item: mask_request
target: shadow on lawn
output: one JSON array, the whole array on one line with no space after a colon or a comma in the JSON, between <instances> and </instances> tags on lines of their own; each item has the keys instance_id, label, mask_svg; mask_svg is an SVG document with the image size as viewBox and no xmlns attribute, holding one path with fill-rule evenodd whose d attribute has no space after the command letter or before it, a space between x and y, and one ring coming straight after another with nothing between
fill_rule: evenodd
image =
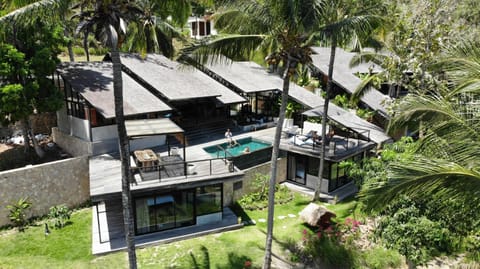
<instances>
[{"instance_id":1,"label":"shadow on lawn","mask_svg":"<svg viewBox=\"0 0 480 269\"><path fill-rule=\"evenodd\" d=\"M240 268L251 268L253 269L258 268L262 268L251 263L252 259L244 255L239 255L233 252L229 252L228 255L226 264L215 264L215 268L223 269ZM193 252L190 253L190 257L191 259L190 264L190 268L195 269L208 269L213 268L210 259L209 251L206 247L202 245L200 249L202 254L200 259L195 256Z\"/></svg>"},{"instance_id":2,"label":"shadow on lawn","mask_svg":"<svg viewBox=\"0 0 480 269\"><path fill-rule=\"evenodd\" d=\"M250 225L254 225L254 224L250 217L238 203L239 202L235 202L231 208L237 217L241 217L241 219L243 222L245 226Z\"/></svg>"}]
</instances>

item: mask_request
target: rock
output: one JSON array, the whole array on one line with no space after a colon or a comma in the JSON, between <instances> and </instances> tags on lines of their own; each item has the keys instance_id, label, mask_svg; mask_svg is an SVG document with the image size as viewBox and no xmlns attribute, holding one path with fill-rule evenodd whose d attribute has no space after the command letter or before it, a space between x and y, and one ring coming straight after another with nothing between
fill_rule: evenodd
<instances>
[{"instance_id":1,"label":"rock","mask_svg":"<svg viewBox=\"0 0 480 269\"><path fill-rule=\"evenodd\" d=\"M315 226L325 228L329 227L331 222L331 218L335 217L336 215L335 214L324 207L314 203L311 203L305 207L299 214L301 220L311 226Z\"/></svg>"}]
</instances>

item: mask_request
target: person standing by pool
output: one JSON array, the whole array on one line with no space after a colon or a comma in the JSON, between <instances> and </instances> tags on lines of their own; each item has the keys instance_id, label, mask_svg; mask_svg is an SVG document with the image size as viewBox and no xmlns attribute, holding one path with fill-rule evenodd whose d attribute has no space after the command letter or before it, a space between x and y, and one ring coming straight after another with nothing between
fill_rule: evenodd
<instances>
[{"instance_id":1,"label":"person standing by pool","mask_svg":"<svg viewBox=\"0 0 480 269\"><path fill-rule=\"evenodd\" d=\"M230 145L234 144L233 142L232 135L232 131L231 133L230 129L227 129L226 133L225 131L225 137L227 140L227 141Z\"/></svg>"}]
</instances>

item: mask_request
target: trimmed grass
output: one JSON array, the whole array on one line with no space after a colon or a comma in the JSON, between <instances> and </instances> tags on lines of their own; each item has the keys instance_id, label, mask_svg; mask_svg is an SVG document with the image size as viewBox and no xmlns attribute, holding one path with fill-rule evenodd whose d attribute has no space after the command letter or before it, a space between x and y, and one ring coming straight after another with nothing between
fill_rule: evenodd
<instances>
[{"instance_id":1,"label":"trimmed grass","mask_svg":"<svg viewBox=\"0 0 480 269\"><path fill-rule=\"evenodd\" d=\"M91 62L98 61L102 61L105 55L90 55L90 60ZM86 60L86 56L84 55L75 55L75 62L85 62ZM61 61L62 62L69 62L70 60L68 54L61 54L60 53L59 58Z\"/></svg>"},{"instance_id":2,"label":"trimmed grass","mask_svg":"<svg viewBox=\"0 0 480 269\"><path fill-rule=\"evenodd\" d=\"M51 228L51 234L45 237L43 221L36 225L28 227L24 233L20 233L15 230L8 230L0 232L0 268L108 268L128 268L126 252L115 253L102 256L92 256L91 251L91 209L86 208L73 213L71 223L62 229ZM261 211L244 211L243 220L255 220L256 225L247 225L243 229L166 244L137 249L138 264L139 268L195 268L195 264L200 265L208 264L211 269L243 268L246 261L252 261L252 268L260 268L263 263L265 236L267 224L258 220L267 218L267 210ZM296 194L294 199L289 203L275 206L275 213L273 253L288 260L288 256L284 251L291 243L299 242L302 237L302 232L305 227L298 218L298 213L310 202L310 198ZM336 212L339 218L346 218L355 206L356 201L327 206ZM292 213L296 217L288 217Z\"/></svg>"}]
</instances>

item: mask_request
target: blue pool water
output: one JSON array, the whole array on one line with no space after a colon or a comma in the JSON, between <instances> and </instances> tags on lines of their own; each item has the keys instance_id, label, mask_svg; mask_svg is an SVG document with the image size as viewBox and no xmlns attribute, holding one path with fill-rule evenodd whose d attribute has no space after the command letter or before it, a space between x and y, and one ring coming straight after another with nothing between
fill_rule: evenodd
<instances>
[{"instance_id":1,"label":"blue pool water","mask_svg":"<svg viewBox=\"0 0 480 269\"><path fill-rule=\"evenodd\" d=\"M213 157L216 158L218 157L221 158L225 157L225 149L227 152L227 157L234 157L239 156L244 154L243 152L248 145L251 153L265 148L271 147L271 144L263 141L257 140L249 137L237 140L237 145L230 147L227 142L220 144L203 148L203 149Z\"/></svg>"}]
</instances>

